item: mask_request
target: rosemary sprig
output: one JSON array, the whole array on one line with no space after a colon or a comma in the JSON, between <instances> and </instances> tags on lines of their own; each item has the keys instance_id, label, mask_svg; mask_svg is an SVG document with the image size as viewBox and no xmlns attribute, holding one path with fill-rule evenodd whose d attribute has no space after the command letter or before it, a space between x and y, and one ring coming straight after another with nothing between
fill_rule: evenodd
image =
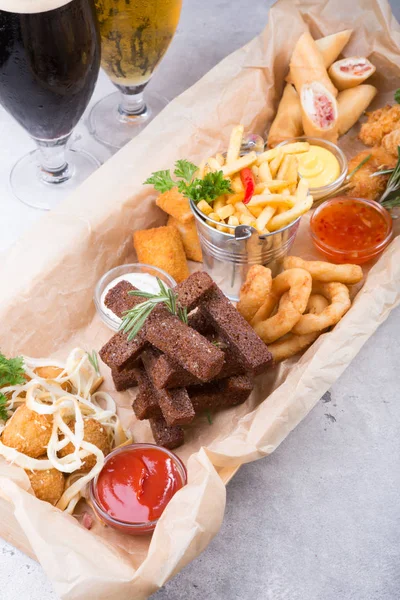
<instances>
[{"instance_id":1,"label":"rosemary sprig","mask_svg":"<svg viewBox=\"0 0 400 600\"><path fill-rule=\"evenodd\" d=\"M212 344L216 346L217 348L222 349L227 349L228 347L228 346L225 342L216 340L211 342L213 343Z\"/></svg>"},{"instance_id":2,"label":"rosemary sprig","mask_svg":"<svg viewBox=\"0 0 400 600\"><path fill-rule=\"evenodd\" d=\"M396 165L391 174L387 184L385 192L382 195L379 200L380 204L386 208L389 209L400 206L400 146L398 146L398 160Z\"/></svg>"},{"instance_id":3,"label":"rosemary sprig","mask_svg":"<svg viewBox=\"0 0 400 600\"><path fill-rule=\"evenodd\" d=\"M131 295L141 297L146 300L124 313L123 319L120 328L121 331L128 334L128 341L131 341L139 332L152 312L158 304L164 304L167 309L174 315L175 315L186 324L188 323L187 310L185 307L181 307L178 300L177 295L171 288L167 288L161 280L157 278L158 285L160 290L158 294L136 290L128 292Z\"/></svg>"},{"instance_id":4,"label":"rosemary sprig","mask_svg":"<svg viewBox=\"0 0 400 600\"><path fill-rule=\"evenodd\" d=\"M209 409L208 408L205 412L209 425L212 425L213 421L212 422L212 417Z\"/></svg>"},{"instance_id":5,"label":"rosemary sprig","mask_svg":"<svg viewBox=\"0 0 400 600\"><path fill-rule=\"evenodd\" d=\"M98 375L100 376L100 372L97 354L95 350L91 350L93 351L91 353L87 352L88 359L90 363L93 367Z\"/></svg>"}]
</instances>

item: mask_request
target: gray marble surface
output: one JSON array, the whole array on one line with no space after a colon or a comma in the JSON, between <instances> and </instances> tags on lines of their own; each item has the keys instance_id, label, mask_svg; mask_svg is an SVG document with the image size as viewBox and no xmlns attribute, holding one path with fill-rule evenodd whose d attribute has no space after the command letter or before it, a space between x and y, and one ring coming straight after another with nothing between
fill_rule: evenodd
<instances>
[{"instance_id":1,"label":"gray marble surface","mask_svg":"<svg viewBox=\"0 0 400 600\"><path fill-rule=\"evenodd\" d=\"M398 495L400 484L400 412L398 408L400 349L400 312L398 308L362 350L347 370L311 413L269 458L244 466L228 486L226 515L221 531L202 555L153 596L155 600L398 600L400 596L400 506ZM223 57L245 43L261 30L267 19L270 0L185 0L178 33L151 86L171 98L192 84ZM7 173L16 159L31 147L27 135L0 109L0 130L2 134L0 153L0 220L2 227L0 250L8 247L42 215L33 210L14 201L7 187ZM0 539L0 600L57 600L56 595L39 565ZM77 133L105 161L107 152L90 142L83 122ZM111 91L112 86L102 74L93 101ZM400 19L400 0L391 0L394 13Z\"/></svg>"}]
</instances>

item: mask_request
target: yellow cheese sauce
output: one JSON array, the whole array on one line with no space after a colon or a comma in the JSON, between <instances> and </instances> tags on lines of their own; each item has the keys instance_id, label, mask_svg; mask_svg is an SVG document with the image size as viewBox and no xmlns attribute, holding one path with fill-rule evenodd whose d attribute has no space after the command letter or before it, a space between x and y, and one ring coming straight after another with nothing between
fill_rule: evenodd
<instances>
[{"instance_id":1,"label":"yellow cheese sauce","mask_svg":"<svg viewBox=\"0 0 400 600\"><path fill-rule=\"evenodd\" d=\"M328 185L335 181L340 176L340 166L338 161L332 152L322 147L314 145L310 145L309 151L297 154L298 161L299 165L298 170L300 176L308 181L310 188L315 188Z\"/></svg>"}]
</instances>

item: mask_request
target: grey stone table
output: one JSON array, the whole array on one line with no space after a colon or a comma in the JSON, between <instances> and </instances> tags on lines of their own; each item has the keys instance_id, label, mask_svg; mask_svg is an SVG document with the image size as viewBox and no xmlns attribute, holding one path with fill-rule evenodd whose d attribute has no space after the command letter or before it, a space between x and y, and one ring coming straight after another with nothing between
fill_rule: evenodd
<instances>
[{"instance_id":1,"label":"grey stone table","mask_svg":"<svg viewBox=\"0 0 400 600\"><path fill-rule=\"evenodd\" d=\"M155 600L398 600L400 596L400 443L399 376L400 354L400 313L397 309L366 345L348 369L310 414L270 457L243 467L228 486L226 515L221 531L203 554L154 596ZM266 22L270 2L263 0L185 0L182 17L176 37L152 85L171 99L193 83L223 57L255 36ZM7 187L7 173L17 158L31 146L26 134L1 110L0 123L2 142L0 152L0 220L2 227L0 250L5 249L42 214L14 201ZM39 565L0 540L0 600L58 600ZM91 150L105 160L108 153L90 141L84 123L78 130L78 143L91 144ZM112 89L109 82L101 75L94 101ZM393 11L400 19L400 0L392 0Z\"/></svg>"}]
</instances>

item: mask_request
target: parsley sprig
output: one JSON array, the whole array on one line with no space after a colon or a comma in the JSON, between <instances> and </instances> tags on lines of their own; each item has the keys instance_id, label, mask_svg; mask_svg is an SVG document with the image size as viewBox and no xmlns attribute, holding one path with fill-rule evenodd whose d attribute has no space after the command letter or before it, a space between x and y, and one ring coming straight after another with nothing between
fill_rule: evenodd
<instances>
[{"instance_id":1,"label":"parsley sprig","mask_svg":"<svg viewBox=\"0 0 400 600\"><path fill-rule=\"evenodd\" d=\"M19 357L8 359L0 352L0 388L22 384L26 382L24 375L24 367L23 358ZM0 420L5 421L9 418L7 407L8 399L1 391L0 394Z\"/></svg>"},{"instance_id":2,"label":"parsley sprig","mask_svg":"<svg viewBox=\"0 0 400 600\"><path fill-rule=\"evenodd\" d=\"M124 333L128 333L128 341L132 340L139 332L154 309L159 304L164 304L169 311L174 315L178 316L184 323L188 324L187 309L180 305L176 294L171 288L167 288L161 280L157 277L157 281L161 292L157 294L135 290L128 292L131 295L142 297L146 300L125 312L120 328Z\"/></svg>"},{"instance_id":3,"label":"parsley sprig","mask_svg":"<svg viewBox=\"0 0 400 600\"><path fill-rule=\"evenodd\" d=\"M176 186L181 194L197 203L202 199L210 203L218 197L232 191L229 180L225 179L222 171L210 172L205 175L202 179L193 177L199 167L184 159L176 161L175 166L174 173L176 180L173 179L169 170L165 170L154 172L143 184L152 184L156 190L162 193L171 189Z\"/></svg>"},{"instance_id":4,"label":"parsley sprig","mask_svg":"<svg viewBox=\"0 0 400 600\"><path fill-rule=\"evenodd\" d=\"M25 383L23 358L19 357L8 359L0 352L0 388L7 386L11 386L20 384Z\"/></svg>"},{"instance_id":5,"label":"parsley sprig","mask_svg":"<svg viewBox=\"0 0 400 600\"><path fill-rule=\"evenodd\" d=\"M7 405L8 400L4 394L0 392L0 420L4 421L4 422L8 420L8 416Z\"/></svg>"}]
</instances>

